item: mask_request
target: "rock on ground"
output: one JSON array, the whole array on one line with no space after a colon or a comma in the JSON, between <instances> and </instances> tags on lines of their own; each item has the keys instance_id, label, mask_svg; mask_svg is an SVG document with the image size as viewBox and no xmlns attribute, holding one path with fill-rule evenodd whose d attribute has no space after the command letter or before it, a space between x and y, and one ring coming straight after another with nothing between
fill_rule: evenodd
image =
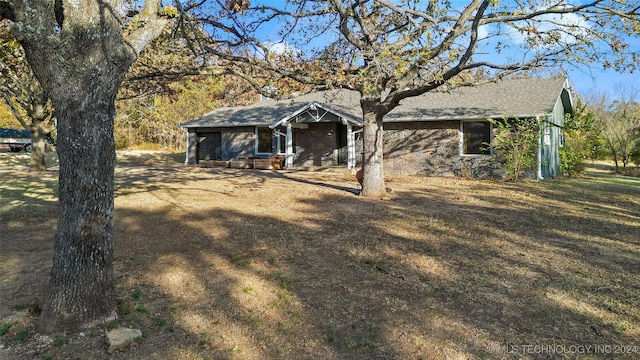
<instances>
[{"instance_id":1,"label":"rock on ground","mask_svg":"<svg viewBox=\"0 0 640 360\"><path fill-rule=\"evenodd\" d=\"M110 331L106 334L109 347L108 352L111 353L116 350L124 348L135 342L137 338L141 338L142 334L141 330L137 329L121 328L117 328Z\"/></svg>"}]
</instances>

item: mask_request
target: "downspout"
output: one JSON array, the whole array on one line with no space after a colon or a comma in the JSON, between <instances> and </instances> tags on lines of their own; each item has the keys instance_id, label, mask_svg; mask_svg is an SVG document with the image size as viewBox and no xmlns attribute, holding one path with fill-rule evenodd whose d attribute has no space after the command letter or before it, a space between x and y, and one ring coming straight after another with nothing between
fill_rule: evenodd
<instances>
[{"instance_id":1,"label":"downspout","mask_svg":"<svg viewBox=\"0 0 640 360\"><path fill-rule=\"evenodd\" d=\"M537 159L537 181L544 180L544 178L542 172L542 137L543 139L542 127L540 123L540 117L541 116L537 115L536 120L538 124L538 130L539 134L538 138Z\"/></svg>"},{"instance_id":2,"label":"downspout","mask_svg":"<svg viewBox=\"0 0 640 360\"><path fill-rule=\"evenodd\" d=\"M293 159L294 161L293 154L292 127L291 122L287 122L286 133L286 144L285 165L288 169L289 168L293 167Z\"/></svg>"},{"instance_id":3,"label":"downspout","mask_svg":"<svg viewBox=\"0 0 640 360\"><path fill-rule=\"evenodd\" d=\"M186 141L185 142L185 165L189 164L188 163L189 157L189 135L188 131L184 128L180 126L179 127L185 134Z\"/></svg>"}]
</instances>

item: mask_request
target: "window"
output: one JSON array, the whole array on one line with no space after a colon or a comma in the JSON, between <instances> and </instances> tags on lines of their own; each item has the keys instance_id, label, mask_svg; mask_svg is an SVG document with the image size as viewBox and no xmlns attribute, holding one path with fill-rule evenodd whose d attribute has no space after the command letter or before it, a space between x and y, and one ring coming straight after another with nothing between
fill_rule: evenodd
<instances>
[{"instance_id":1,"label":"window","mask_svg":"<svg viewBox=\"0 0 640 360\"><path fill-rule=\"evenodd\" d=\"M267 127L257 127L256 130L256 149L257 149L256 153L271 154L272 152L272 130Z\"/></svg>"},{"instance_id":2,"label":"window","mask_svg":"<svg viewBox=\"0 0 640 360\"><path fill-rule=\"evenodd\" d=\"M462 153L466 155L491 155L491 150L489 145L491 142L491 124L487 121L470 121L466 122L462 122Z\"/></svg>"},{"instance_id":3,"label":"window","mask_svg":"<svg viewBox=\"0 0 640 360\"><path fill-rule=\"evenodd\" d=\"M543 140L545 146L550 146L551 144L551 129L549 125L547 124L546 124L544 129L544 133Z\"/></svg>"}]
</instances>

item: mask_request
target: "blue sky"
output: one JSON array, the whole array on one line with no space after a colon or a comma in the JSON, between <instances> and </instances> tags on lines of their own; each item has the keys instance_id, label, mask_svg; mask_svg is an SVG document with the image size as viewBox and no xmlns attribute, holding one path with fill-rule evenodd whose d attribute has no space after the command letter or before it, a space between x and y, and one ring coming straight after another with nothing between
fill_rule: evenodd
<instances>
[{"instance_id":1,"label":"blue sky","mask_svg":"<svg viewBox=\"0 0 640 360\"><path fill-rule=\"evenodd\" d=\"M640 102L640 68L633 73L622 73L611 70L612 69L605 70L597 63L592 65L580 65L576 67L567 67L566 70L569 80L574 87L574 92L583 96L606 94L610 97L614 97L619 87L631 87L638 90L639 94L636 100ZM636 53L640 54L640 39L636 38L631 40L632 47Z\"/></svg>"},{"instance_id":2,"label":"blue sky","mask_svg":"<svg viewBox=\"0 0 640 360\"><path fill-rule=\"evenodd\" d=\"M597 66L589 67L585 65L577 69L568 71L568 77L570 82L574 87L574 92L582 96L606 94L611 97L615 96L617 87L622 86L622 87L629 86L634 88L640 91L640 72L628 73L620 73L610 70L603 70ZM636 100L640 101L640 97Z\"/></svg>"}]
</instances>

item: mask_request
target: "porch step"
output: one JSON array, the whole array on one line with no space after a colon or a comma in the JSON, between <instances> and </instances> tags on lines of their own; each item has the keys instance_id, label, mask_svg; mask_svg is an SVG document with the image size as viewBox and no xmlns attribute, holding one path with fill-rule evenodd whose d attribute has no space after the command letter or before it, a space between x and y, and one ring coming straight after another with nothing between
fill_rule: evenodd
<instances>
[{"instance_id":1,"label":"porch step","mask_svg":"<svg viewBox=\"0 0 640 360\"><path fill-rule=\"evenodd\" d=\"M360 168L350 169L343 165L344 166L296 166L285 168L285 170L296 171L324 172L328 172L348 174L354 174Z\"/></svg>"}]
</instances>

